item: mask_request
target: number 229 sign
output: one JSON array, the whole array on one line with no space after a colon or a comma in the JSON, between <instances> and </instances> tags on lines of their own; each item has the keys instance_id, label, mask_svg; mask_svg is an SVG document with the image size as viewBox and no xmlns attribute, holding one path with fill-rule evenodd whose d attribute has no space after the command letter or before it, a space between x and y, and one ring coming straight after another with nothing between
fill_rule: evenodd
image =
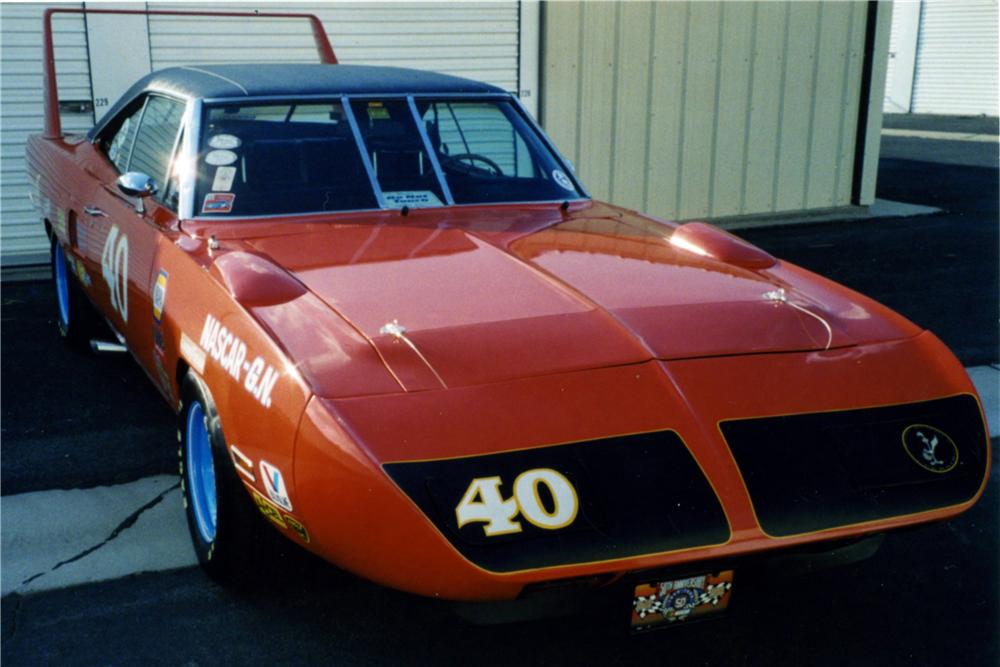
<instances>
[{"instance_id":1,"label":"number 229 sign","mask_svg":"<svg viewBox=\"0 0 1000 667\"><path fill-rule=\"evenodd\" d=\"M110 300L112 308L121 314L123 321L127 323L128 317L127 294L128 272L128 243L126 235L121 233L117 225L110 230L103 248L101 261L103 277L109 288Z\"/></svg>"}]
</instances>

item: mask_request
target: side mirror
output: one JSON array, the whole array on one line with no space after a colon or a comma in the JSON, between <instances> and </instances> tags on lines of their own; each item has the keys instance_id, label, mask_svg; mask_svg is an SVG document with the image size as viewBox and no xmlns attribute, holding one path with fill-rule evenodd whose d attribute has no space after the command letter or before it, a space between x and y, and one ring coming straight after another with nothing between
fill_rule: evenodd
<instances>
[{"instance_id":1,"label":"side mirror","mask_svg":"<svg viewBox=\"0 0 1000 667\"><path fill-rule=\"evenodd\" d=\"M127 172L119 177L116 182L118 189L123 193L129 196L138 198L136 204L136 212L140 214L144 213L143 198L156 194L158 191L158 187L153 179L145 173L139 172Z\"/></svg>"}]
</instances>

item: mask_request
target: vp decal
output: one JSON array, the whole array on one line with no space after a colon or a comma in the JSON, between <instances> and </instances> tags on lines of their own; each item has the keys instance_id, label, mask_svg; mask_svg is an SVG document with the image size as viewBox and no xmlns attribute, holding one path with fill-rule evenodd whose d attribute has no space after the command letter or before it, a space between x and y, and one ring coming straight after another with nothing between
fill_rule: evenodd
<instances>
[{"instance_id":1,"label":"vp decal","mask_svg":"<svg viewBox=\"0 0 1000 667\"><path fill-rule=\"evenodd\" d=\"M259 466L263 484L268 495L275 504L287 511L292 511L293 509L282 474L278 468L261 459Z\"/></svg>"},{"instance_id":2,"label":"vp decal","mask_svg":"<svg viewBox=\"0 0 1000 667\"><path fill-rule=\"evenodd\" d=\"M575 520L579 506L576 490L565 476L549 467L525 471L516 478L513 485L513 496L505 500L499 491L503 480L498 476L473 479L456 508L457 528L470 523L481 522L486 536L494 536L522 532L521 522L514 519L519 515L536 527L548 530L555 530L568 526ZM544 502L539 492L543 487L546 491L549 503Z\"/></svg>"},{"instance_id":3,"label":"vp decal","mask_svg":"<svg viewBox=\"0 0 1000 667\"><path fill-rule=\"evenodd\" d=\"M902 440L904 448L911 459L926 470L936 473L945 473L951 471L958 463L958 450L953 440L941 430L931 426L920 424L914 424L905 428L902 434Z\"/></svg>"}]
</instances>

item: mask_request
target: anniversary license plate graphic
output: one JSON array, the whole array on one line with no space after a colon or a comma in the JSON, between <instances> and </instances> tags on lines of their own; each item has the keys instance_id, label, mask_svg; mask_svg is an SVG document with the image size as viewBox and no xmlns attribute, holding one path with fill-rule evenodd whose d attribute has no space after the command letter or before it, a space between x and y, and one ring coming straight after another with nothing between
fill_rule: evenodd
<instances>
[{"instance_id":1,"label":"anniversary license plate graphic","mask_svg":"<svg viewBox=\"0 0 1000 667\"><path fill-rule=\"evenodd\" d=\"M634 589L630 627L632 631L641 631L663 626L690 619L703 618L721 614L729 605L733 581L733 571L727 570L717 573L637 585Z\"/></svg>"}]
</instances>

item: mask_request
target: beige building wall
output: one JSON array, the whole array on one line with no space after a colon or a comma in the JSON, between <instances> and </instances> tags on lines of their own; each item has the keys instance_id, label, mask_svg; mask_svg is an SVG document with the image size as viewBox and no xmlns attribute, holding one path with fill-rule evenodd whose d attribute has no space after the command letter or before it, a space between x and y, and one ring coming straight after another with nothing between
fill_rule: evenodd
<instances>
[{"instance_id":1,"label":"beige building wall","mask_svg":"<svg viewBox=\"0 0 1000 667\"><path fill-rule=\"evenodd\" d=\"M793 2L548 2L543 5L542 80L542 123L595 198L677 220L832 208L852 204L868 8L865 2ZM891 5L880 3L871 82L866 94L879 101L883 98ZM864 177L858 193L861 204L872 202L882 104L871 105L867 121Z\"/></svg>"}]
</instances>

